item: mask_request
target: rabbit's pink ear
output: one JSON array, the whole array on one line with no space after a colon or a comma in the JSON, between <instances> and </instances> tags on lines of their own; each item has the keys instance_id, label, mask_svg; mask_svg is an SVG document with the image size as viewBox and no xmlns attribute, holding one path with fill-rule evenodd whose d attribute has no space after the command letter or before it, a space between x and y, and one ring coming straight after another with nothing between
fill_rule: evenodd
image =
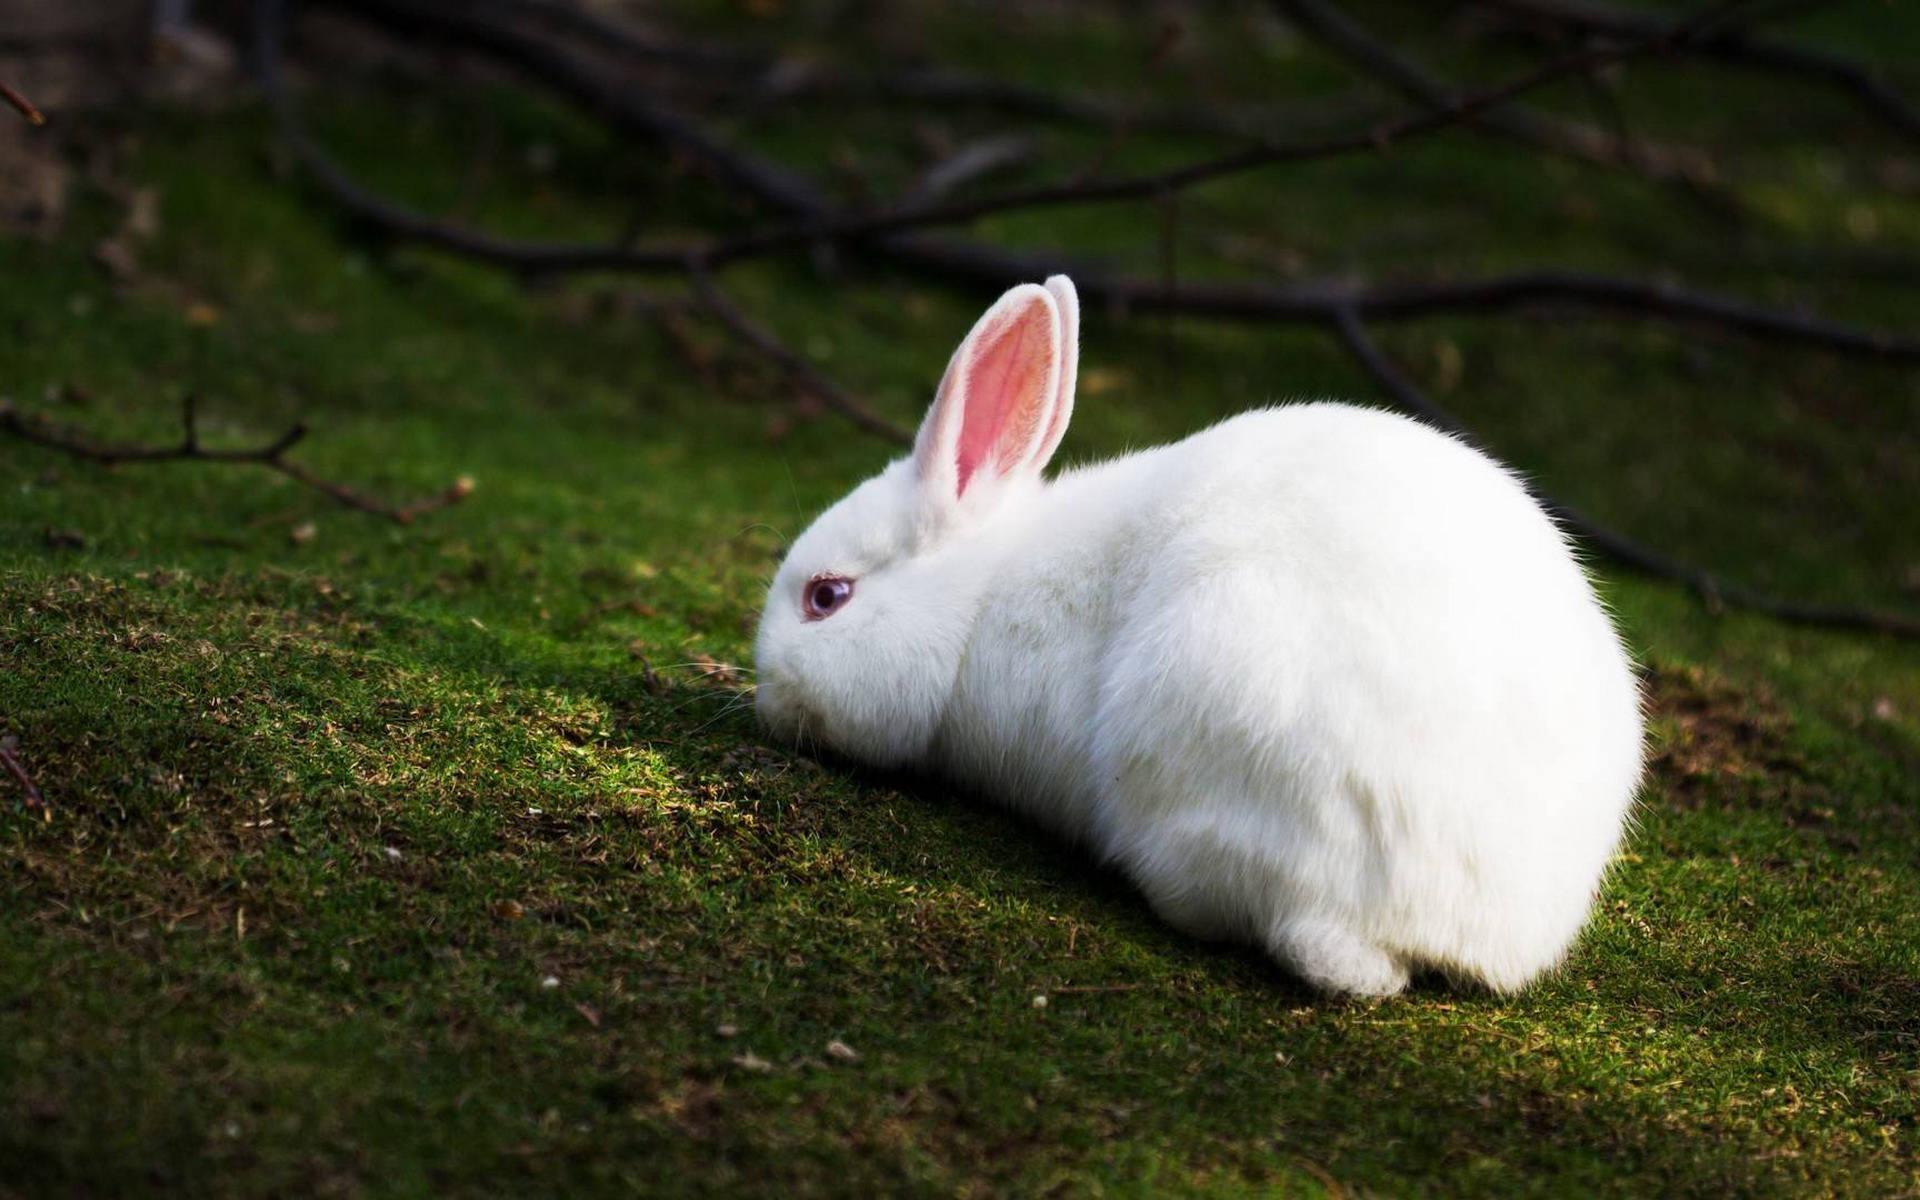
<instances>
[{"instance_id":1,"label":"rabbit's pink ear","mask_svg":"<svg viewBox=\"0 0 1920 1200\"><path fill-rule=\"evenodd\" d=\"M1046 280L1045 288L1055 301L1059 331L1060 365L1051 415L1037 454L1037 465L1043 467L1051 458L1065 433L1072 414L1076 390L1079 328L1079 304L1076 290L1070 278L1064 275L1055 275Z\"/></svg>"},{"instance_id":2,"label":"rabbit's pink ear","mask_svg":"<svg viewBox=\"0 0 1920 1200\"><path fill-rule=\"evenodd\" d=\"M1052 291L1027 283L1010 290L981 317L950 361L935 401L916 438L914 457L921 479L948 501L960 501L984 481L996 482L1019 471L1038 473L1050 452L1064 356L1059 308Z\"/></svg>"}]
</instances>

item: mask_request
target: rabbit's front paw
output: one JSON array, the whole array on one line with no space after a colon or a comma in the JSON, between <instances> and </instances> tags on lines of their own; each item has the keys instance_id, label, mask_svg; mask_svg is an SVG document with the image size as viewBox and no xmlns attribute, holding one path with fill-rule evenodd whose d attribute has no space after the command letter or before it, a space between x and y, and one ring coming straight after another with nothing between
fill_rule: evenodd
<instances>
[{"instance_id":1,"label":"rabbit's front paw","mask_svg":"<svg viewBox=\"0 0 1920 1200\"><path fill-rule=\"evenodd\" d=\"M1407 968L1400 959L1334 921L1323 917L1290 916L1277 921L1267 940L1267 947L1280 961L1322 990L1365 996L1385 996L1401 992L1410 980Z\"/></svg>"}]
</instances>

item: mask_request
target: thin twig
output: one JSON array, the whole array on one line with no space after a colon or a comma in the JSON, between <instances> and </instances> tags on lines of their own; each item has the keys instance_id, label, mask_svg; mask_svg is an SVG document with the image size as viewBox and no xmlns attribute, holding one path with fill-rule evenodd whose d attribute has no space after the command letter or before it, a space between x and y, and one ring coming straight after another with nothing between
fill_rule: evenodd
<instances>
[{"instance_id":1,"label":"thin twig","mask_svg":"<svg viewBox=\"0 0 1920 1200\"><path fill-rule=\"evenodd\" d=\"M324 478L284 456L305 437L308 431L304 423L297 423L269 443L253 448L210 449L201 445L197 422L198 397L190 393L182 401L182 440L176 445L111 445L94 443L57 433L43 418L16 410L9 401L0 401L0 432L71 456L105 465L191 460L196 461L255 464L278 472L342 504L401 524L408 524L420 516L463 500L474 489L472 479L462 476L442 492L399 507L366 496L345 485Z\"/></svg>"},{"instance_id":2,"label":"thin twig","mask_svg":"<svg viewBox=\"0 0 1920 1200\"><path fill-rule=\"evenodd\" d=\"M1812 605L1781 600L1727 581L1650 549L1528 484L1529 491L1560 525L1593 550L1643 574L1682 583L1695 592L1711 612L1737 608L1764 614L1790 623L1878 632L1904 638L1920 638L1920 617L1845 606ZM1431 399L1372 339L1356 310L1344 307L1335 312L1333 326L1359 365L1398 404L1444 430L1471 442L1475 440L1458 419Z\"/></svg>"},{"instance_id":3,"label":"thin twig","mask_svg":"<svg viewBox=\"0 0 1920 1200\"><path fill-rule=\"evenodd\" d=\"M14 108L33 125L40 126L46 123L45 115L21 93L10 85L0 81L0 99L4 99L8 104Z\"/></svg>"},{"instance_id":4,"label":"thin twig","mask_svg":"<svg viewBox=\"0 0 1920 1200\"><path fill-rule=\"evenodd\" d=\"M7 740L0 740L0 763L4 763L9 772L15 779L24 793L24 805L30 809L39 808L44 816L50 816L50 809L31 777L17 758Z\"/></svg>"},{"instance_id":5,"label":"thin twig","mask_svg":"<svg viewBox=\"0 0 1920 1200\"><path fill-rule=\"evenodd\" d=\"M749 317L721 292L708 269L696 260L688 268L695 293L705 308L740 340L774 362L827 405L859 428L900 445L910 445L913 437L908 431L876 413L805 358Z\"/></svg>"}]
</instances>

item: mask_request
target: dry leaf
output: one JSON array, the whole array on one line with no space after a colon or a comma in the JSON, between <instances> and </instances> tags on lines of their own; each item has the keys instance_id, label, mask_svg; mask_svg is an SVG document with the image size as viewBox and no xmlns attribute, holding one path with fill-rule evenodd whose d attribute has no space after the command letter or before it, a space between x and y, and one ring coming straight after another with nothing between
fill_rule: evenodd
<instances>
[{"instance_id":1,"label":"dry leaf","mask_svg":"<svg viewBox=\"0 0 1920 1200\"><path fill-rule=\"evenodd\" d=\"M690 661L700 672L701 681L729 687L738 686L742 681L742 677L737 667L721 662L706 654L695 654Z\"/></svg>"}]
</instances>

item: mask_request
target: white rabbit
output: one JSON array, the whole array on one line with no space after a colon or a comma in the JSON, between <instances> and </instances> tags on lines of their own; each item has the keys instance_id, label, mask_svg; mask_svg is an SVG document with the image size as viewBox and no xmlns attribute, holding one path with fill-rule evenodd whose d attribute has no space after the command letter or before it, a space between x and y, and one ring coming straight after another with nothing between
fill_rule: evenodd
<instances>
[{"instance_id":1,"label":"white rabbit","mask_svg":"<svg viewBox=\"0 0 1920 1200\"><path fill-rule=\"evenodd\" d=\"M758 637L758 713L777 736L818 742L868 764L933 768L1032 816L1122 867L1167 921L1198 936L1253 941L1322 989L1392 994L1422 967L1505 992L1557 965L1584 922L1642 772L1639 692L1620 642L1562 535L1507 469L1430 427L1381 411L1321 402L1247 412L1176 444L1041 479L1071 415L1077 365L1078 299L1069 279L1011 289L979 321L954 355L913 450L824 513L792 546L771 586Z\"/></svg>"}]
</instances>

